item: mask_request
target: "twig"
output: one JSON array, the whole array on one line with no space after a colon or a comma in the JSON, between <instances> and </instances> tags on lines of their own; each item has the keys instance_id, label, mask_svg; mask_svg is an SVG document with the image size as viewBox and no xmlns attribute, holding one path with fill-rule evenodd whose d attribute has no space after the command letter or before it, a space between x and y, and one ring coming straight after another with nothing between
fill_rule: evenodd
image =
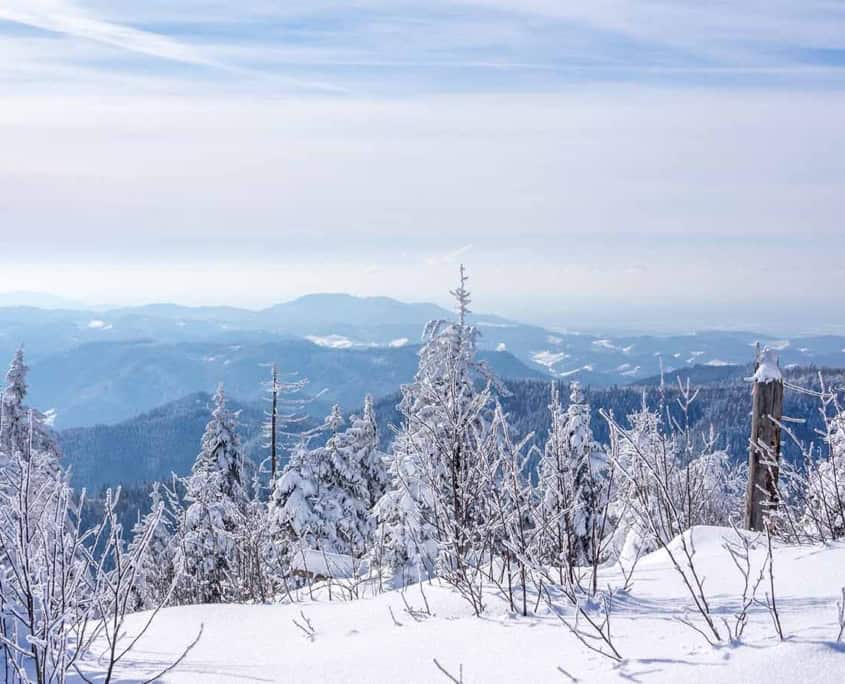
<instances>
[{"instance_id":1,"label":"twig","mask_svg":"<svg viewBox=\"0 0 845 684\"><path fill-rule=\"evenodd\" d=\"M299 612L305 624L302 624L294 618L292 621L304 634L307 639L312 642L315 641L316 631L309 618L305 615L303 611Z\"/></svg>"},{"instance_id":2,"label":"twig","mask_svg":"<svg viewBox=\"0 0 845 684\"><path fill-rule=\"evenodd\" d=\"M781 641L785 640L776 603L774 580L772 543L771 538L771 532L768 525L766 531L767 537L767 541L769 576L770 592L766 594L766 604L772 617L775 628Z\"/></svg>"},{"instance_id":3,"label":"twig","mask_svg":"<svg viewBox=\"0 0 845 684\"><path fill-rule=\"evenodd\" d=\"M562 674L566 677L572 682L577 683L579 680L561 667L562 666L557 666L556 669Z\"/></svg>"},{"instance_id":4,"label":"twig","mask_svg":"<svg viewBox=\"0 0 845 684\"><path fill-rule=\"evenodd\" d=\"M150 684L160 679L181 664L191 651L197 644L199 642L204 630L204 623L201 623L201 625L197 635L193 641L186 647L178 659L150 679L144 680L142 684Z\"/></svg>"},{"instance_id":5,"label":"twig","mask_svg":"<svg viewBox=\"0 0 845 684\"><path fill-rule=\"evenodd\" d=\"M450 680L456 684L463 684L463 667L461 663L459 666L459 674L457 678L453 675L447 670L438 662L436 658L433 658L433 661L436 667Z\"/></svg>"},{"instance_id":6,"label":"twig","mask_svg":"<svg viewBox=\"0 0 845 684\"><path fill-rule=\"evenodd\" d=\"M388 606L388 610L393 622L396 627L404 627L403 623L399 622L396 617L391 606Z\"/></svg>"},{"instance_id":7,"label":"twig","mask_svg":"<svg viewBox=\"0 0 845 684\"><path fill-rule=\"evenodd\" d=\"M400 592L400 596L405 606L405 612L409 615L417 622L422 622L425 618L430 617L430 613L425 612L411 607L407 600L405 596L405 591Z\"/></svg>"}]
</instances>

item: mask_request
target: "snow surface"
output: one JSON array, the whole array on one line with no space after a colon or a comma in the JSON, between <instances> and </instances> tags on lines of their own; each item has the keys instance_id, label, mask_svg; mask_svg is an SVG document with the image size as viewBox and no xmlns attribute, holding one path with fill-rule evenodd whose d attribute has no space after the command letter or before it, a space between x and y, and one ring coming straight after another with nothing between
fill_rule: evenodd
<instances>
[{"instance_id":1,"label":"snow surface","mask_svg":"<svg viewBox=\"0 0 845 684\"><path fill-rule=\"evenodd\" d=\"M103 320L95 319L97 320L92 320L88 323L87 328L94 330L108 330L112 328L112 325Z\"/></svg>"},{"instance_id":2,"label":"snow surface","mask_svg":"<svg viewBox=\"0 0 845 684\"><path fill-rule=\"evenodd\" d=\"M590 363L581 367L566 371L563 371L557 374L561 377L567 377L578 373L584 371L588 372L592 372L594 369Z\"/></svg>"},{"instance_id":3,"label":"snow surface","mask_svg":"<svg viewBox=\"0 0 845 684\"><path fill-rule=\"evenodd\" d=\"M348 338L344 336L332 334L325 336L307 335L306 339L316 345L336 349L349 349L356 345L354 342Z\"/></svg>"},{"instance_id":4,"label":"snow surface","mask_svg":"<svg viewBox=\"0 0 845 684\"><path fill-rule=\"evenodd\" d=\"M434 666L433 657L456 676L462 665L464 682L572 682L558 667L580 682L748 682L820 684L840 680L845 659L845 644L836 644L836 599L845 580L845 543L825 546L775 546L776 593L787 641L778 642L765 607L753 607L742 643L713 647L676 619L693 614L689 597L664 550L645 556L636 567L630 592L616 597L612 617L613 641L625 659L620 665L585 649L542 604L537 616L523 617L511 613L503 599L488 593L486 614L475 618L468 604L446 585L422 584L433 615L409 615L398 591L353 601L337 599L342 593L336 585L330 602L324 589L315 591L318 600L306 599L296 604L186 606L162 610L119 674L120 681L138 681L170 663L204 626L199 645L162 682L265 682L424 683L449 681ZM719 617L731 621L744 583L721 544L734 533L726 528L698 527L690 532L709 599ZM415 611L425 608L419 584L406 588L405 599ZM618 568L602 570L599 585L617 587L623 583ZM301 612L313 625L315 636L310 640L292 620L303 623ZM752 554L757 567L765 555L763 543ZM133 615L129 629L137 628L148 614ZM94 663L85 663L84 668L94 672Z\"/></svg>"},{"instance_id":5,"label":"snow surface","mask_svg":"<svg viewBox=\"0 0 845 684\"><path fill-rule=\"evenodd\" d=\"M381 344L374 342L357 341L342 335L333 334L323 336L317 335L306 335L305 339L318 346L333 349L368 349L380 347L396 348L400 348L408 345L410 341L408 338L398 338L391 340L385 344Z\"/></svg>"},{"instance_id":6,"label":"snow surface","mask_svg":"<svg viewBox=\"0 0 845 684\"><path fill-rule=\"evenodd\" d=\"M341 578L355 577L356 571L360 573L365 571L365 565L349 556L341 554L324 552L312 549L306 549L292 557L291 568L295 571L324 577Z\"/></svg>"},{"instance_id":7,"label":"snow surface","mask_svg":"<svg viewBox=\"0 0 845 684\"><path fill-rule=\"evenodd\" d=\"M532 360L536 363L550 369L561 361L565 360L569 356L564 352L554 352L547 350L542 350L544 351L537 352L532 355Z\"/></svg>"}]
</instances>

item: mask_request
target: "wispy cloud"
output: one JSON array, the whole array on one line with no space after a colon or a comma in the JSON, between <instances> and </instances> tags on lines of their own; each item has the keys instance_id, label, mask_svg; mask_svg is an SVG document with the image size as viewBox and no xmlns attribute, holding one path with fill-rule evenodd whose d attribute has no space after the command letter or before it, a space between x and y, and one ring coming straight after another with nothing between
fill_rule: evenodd
<instances>
[{"instance_id":1,"label":"wispy cloud","mask_svg":"<svg viewBox=\"0 0 845 684\"><path fill-rule=\"evenodd\" d=\"M483 0L427 1L363 0L355 3L249 0L234 4L214 0L148 1L140 3L117 3L103 0L6 0L0 4L0 19L107 47L143 58L196 67L213 67L214 74L203 74L206 88L237 85L267 96L290 89L348 92L357 96L408 95L437 92L546 91L573 84L644 83L760 85L779 86L813 80L845 84L845 5L819 0L798 3L787 0L705 3L688 0ZM6 59L1 71L18 80L41 75L53 64L57 80L66 79L69 66L76 63L89 73L136 75L145 64L131 63L92 51L86 56L68 41L56 42L65 55L57 58L41 44L23 40L23 46L32 51L30 60L17 49L14 63ZM157 75L165 86L196 87L196 72L178 70ZM2 50L21 38L4 35Z\"/></svg>"},{"instance_id":2,"label":"wispy cloud","mask_svg":"<svg viewBox=\"0 0 845 684\"><path fill-rule=\"evenodd\" d=\"M69 2L46 0L5 0L0 7L0 19L47 31L64 34L108 45L132 52L184 63L211 66L222 66L217 62L202 54L200 50L168 37L97 18Z\"/></svg>"},{"instance_id":3,"label":"wispy cloud","mask_svg":"<svg viewBox=\"0 0 845 684\"><path fill-rule=\"evenodd\" d=\"M467 244L456 249L443 253L427 256L424 261L426 265L432 266L456 263L455 262L461 257L469 253L472 249L472 244Z\"/></svg>"}]
</instances>

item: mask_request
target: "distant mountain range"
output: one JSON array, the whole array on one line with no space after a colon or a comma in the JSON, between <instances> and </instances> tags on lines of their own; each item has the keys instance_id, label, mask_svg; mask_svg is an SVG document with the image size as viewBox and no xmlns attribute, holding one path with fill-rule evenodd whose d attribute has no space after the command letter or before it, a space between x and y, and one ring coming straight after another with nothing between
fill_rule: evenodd
<instances>
[{"instance_id":1,"label":"distant mountain range","mask_svg":"<svg viewBox=\"0 0 845 684\"><path fill-rule=\"evenodd\" d=\"M32 402L43 409L55 409L58 428L117 422L194 392L211 391L218 381L225 381L231 395L246 402L258 399L269 362L310 379L309 393L325 390L313 408L319 412L334 401L351 410L368 391L377 397L388 395L413 376L417 346L426 321L454 316L436 304L408 304L384 297L358 297L342 294L314 294L258 311L226 307L190 307L162 304L97 311L71 308L0 307L0 357L10 358L18 344L25 344L30 365ZM482 333L480 344L493 367L505 378L562 378L597 387L649 382L662 371L667 375L696 366L713 369L712 374L731 374L731 367L751 363L755 341L780 349L782 366L845 366L845 336L815 336L786 340L752 332L705 331L686 335L605 336L555 331L491 315L478 314L471 317Z\"/></svg>"}]
</instances>

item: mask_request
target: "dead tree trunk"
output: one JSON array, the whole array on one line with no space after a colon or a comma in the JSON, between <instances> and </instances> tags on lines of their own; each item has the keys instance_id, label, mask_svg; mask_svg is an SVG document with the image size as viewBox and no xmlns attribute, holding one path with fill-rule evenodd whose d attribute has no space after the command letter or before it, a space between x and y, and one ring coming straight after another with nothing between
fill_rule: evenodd
<instances>
[{"instance_id":1,"label":"dead tree trunk","mask_svg":"<svg viewBox=\"0 0 845 684\"><path fill-rule=\"evenodd\" d=\"M765 528L766 516L778 506L778 481L781 450L781 434L780 423L782 418L784 385L776 354L767 348L758 357L757 368L753 377L752 398L752 416L745 518L745 525L750 530L761 531Z\"/></svg>"},{"instance_id":2,"label":"dead tree trunk","mask_svg":"<svg viewBox=\"0 0 845 684\"><path fill-rule=\"evenodd\" d=\"M275 483L277 472L277 427L278 405L278 392L279 388L277 367L273 363L272 370L272 385L271 390L272 394L271 401L270 441L271 453L271 483Z\"/></svg>"}]
</instances>

